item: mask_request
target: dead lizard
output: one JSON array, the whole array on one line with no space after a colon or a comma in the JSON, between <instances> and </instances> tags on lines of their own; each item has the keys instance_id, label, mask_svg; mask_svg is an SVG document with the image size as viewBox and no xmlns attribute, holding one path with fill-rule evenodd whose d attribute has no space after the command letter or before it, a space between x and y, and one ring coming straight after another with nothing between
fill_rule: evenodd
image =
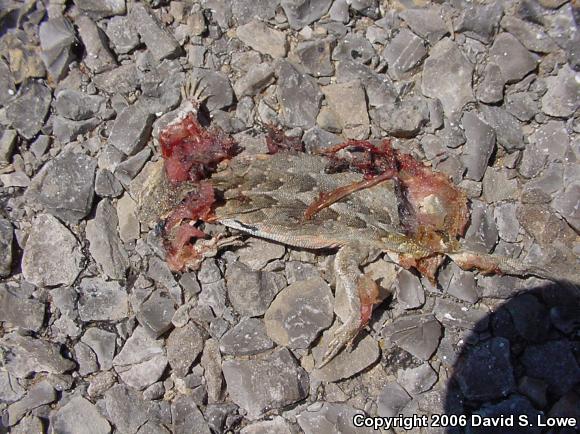
<instances>
[{"instance_id":1,"label":"dead lizard","mask_svg":"<svg viewBox=\"0 0 580 434\"><path fill-rule=\"evenodd\" d=\"M556 270L534 266L509 258L474 252L454 240L448 243L441 240L435 245L427 245L407 235L400 218L400 197L396 191L395 179L386 179L370 183L368 188L352 189L313 211L311 205L321 202L320 198L349 186L365 184L363 174L351 172L327 173L328 159L319 155L280 152L275 154L239 155L231 160L209 179L212 188L224 196L212 208L212 215L206 219L251 235L298 248L309 249L336 249L335 270L337 291L344 291L348 299L349 315L333 336L320 366L329 362L342 348L351 344L354 338L370 318L372 307L378 301L378 288L375 282L361 272L360 266L377 256L377 252L387 252L401 258L424 258L434 254L447 256L464 269L477 268L485 272L496 272L517 275L534 275L554 280L566 280L578 283L580 274L576 268ZM200 188L198 184L186 181L177 188L171 186L161 162L157 163L143 187L139 200L142 220L152 223L168 214L189 192ZM197 240L199 255L186 264L194 269L205 256L215 255L218 246L231 244L231 239ZM192 220L184 237L199 236Z\"/></svg>"}]
</instances>

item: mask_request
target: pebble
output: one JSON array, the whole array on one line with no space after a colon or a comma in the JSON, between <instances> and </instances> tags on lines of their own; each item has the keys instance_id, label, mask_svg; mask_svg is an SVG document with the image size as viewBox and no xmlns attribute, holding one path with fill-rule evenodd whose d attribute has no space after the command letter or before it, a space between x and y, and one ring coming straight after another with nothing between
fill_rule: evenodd
<instances>
[{"instance_id":1,"label":"pebble","mask_svg":"<svg viewBox=\"0 0 580 434\"><path fill-rule=\"evenodd\" d=\"M127 317L128 313L128 298L126 290L120 286L117 282L109 282L105 281L100 278L85 278L81 282L78 288L79 295L78 308L80 319L85 322L94 321L118 321Z\"/></svg>"},{"instance_id":2,"label":"pebble","mask_svg":"<svg viewBox=\"0 0 580 434\"><path fill-rule=\"evenodd\" d=\"M462 125L465 132L466 142L463 148L463 152L461 156L461 160L466 170L466 177L472 180L481 181L484 175L491 156L495 148L496 137L495 132L489 125L484 122L474 112L465 112L462 118Z\"/></svg>"},{"instance_id":3,"label":"pebble","mask_svg":"<svg viewBox=\"0 0 580 434\"><path fill-rule=\"evenodd\" d=\"M42 127L49 110L52 98L52 94L51 90L39 81L29 81L21 86L16 97L9 102L6 108L6 116L11 125L17 130L20 135L27 139L31 139L35 137Z\"/></svg>"},{"instance_id":4,"label":"pebble","mask_svg":"<svg viewBox=\"0 0 580 434\"><path fill-rule=\"evenodd\" d=\"M472 86L472 81L473 65L465 57L455 42L448 38L445 38L437 43L430 51L429 56L425 61L421 89L423 94L431 98L438 98L442 103L444 112L447 117L453 117L468 103L474 100ZM445 76L447 80L441 80L441 76Z\"/></svg>"},{"instance_id":5,"label":"pebble","mask_svg":"<svg viewBox=\"0 0 580 434\"><path fill-rule=\"evenodd\" d=\"M141 4L136 4L131 8L130 17L132 22L148 50L157 61L160 61L167 58L173 58L179 56L182 51L180 46L173 36L165 29L159 21L145 5Z\"/></svg>"},{"instance_id":6,"label":"pebble","mask_svg":"<svg viewBox=\"0 0 580 434\"><path fill-rule=\"evenodd\" d=\"M237 324L223 335L220 340L220 350L223 354L237 356L243 356L261 353L274 347L274 344L268 335L264 323L261 319L245 317Z\"/></svg>"},{"instance_id":7,"label":"pebble","mask_svg":"<svg viewBox=\"0 0 580 434\"><path fill-rule=\"evenodd\" d=\"M224 360L223 365L223 373L227 386L227 391L233 402L242 408L247 412L247 419L255 420L268 410L281 408L306 398L308 390L308 375L298 364L287 349L283 348L259 358L247 360L240 359Z\"/></svg>"},{"instance_id":8,"label":"pebble","mask_svg":"<svg viewBox=\"0 0 580 434\"><path fill-rule=\"evenodd\" d=\"M129 53L139 45L139 36L132 22L125 16L115 16L107 21L106 33L109 40L112 44L112 47L117 54L125 54Z\"/></svg>"},{"instance_id":9,"label":"pebble","mask_svg":"<svg viewBox=\"0 0 580 434\"><path fill-rule=\"evenodd\" d=\"M331 84L322 88L327 103L329 108L336 116L340 125L343 134L346 138L355 139L363 139L368 136L369 128L369 118L367 112L365 93L360 81L355 81L335 84Z\"/></svg>"},{"instance_id":10,"label":"pebble","mask_svg":"<svg viewBox=\"0 0 580 434\"><path fill-rule=\"evenodd\" d=\"M96 23L87 16L82 15L76 18L75 23L77 27L80 38L84 46L85 50L84 64L95 74L112 69L117 65L114 57L109 48L107 39L103 31L97 27Z\"/></svg>"},{"instance_id":11,"label":"pebble","mask_svg":"<svg viewBox=\"0 0 580 434\"><path fill-rule=\"evenodd\" d=\"M310 128L316 124L316 117L319 111L322 95L316 82L309 76L300 72L289 62L283 61L279 63L277 71L278 84L277 89L277 95L281 108L282 119L287 127L293 127Z\"/></svg>"},{"instance_id":12,"label":"pebble","mask_svg":"<svg viewBox=\"0 0 580 434\"><path fill-rule=\"evenodd\" d=\"M412 399L409 395L398 383L393 381L394 382L387 383L382 389L378 397L377 404L377 414L381 417L397 417Z\"/></svg>"},{"instance_id":13,"label":"pebble","mask_svg":"<svg viewBox=\"0 0 580 434\"><path fill-rule=\"evenodd\" d=\"M9 220L4 219L0 219L0 276L5 277L9 276L11 272L12 268L13 254L13 243L14 233L12 225Z\"/></svg>"},{"instance_id":14,"label":"pebble","mask_svg":"<svg viewBox=\"0 0 580 434\"><path fill-rule=\"evenodd\" d=\"M266 312L264 318L267 334L277 344L294 349L299 348L307 348L316 338L320 332L331 325L333 318L333 298L330 288L326 282L320 278L315 278L309 280L296 282L288 286L278 293Z\"/></svg>"},{"instance_id":15,"label":"pebble","mask_svg":"<svg viewBox=\"0 0 580 434\"><path fill-rule=\"evenodd\" d=\"M490 61L498 65L503 78L509 83L517 82L530 72L535 69L537 63L535 59L523 45L513 36L509 33L501 33L495 39L489 53Z\"/></svg>"},{"instance_id":16,"label":"pebble","mask_svg":"<svg viewBox=\"0 0 580 434\"><path fill-rule=\"evenodd\" d=\"M415 69L426 56L427 52L424 41L409 30L405 29L401 29L385 48L382 52L382 57L384 57L388 66L388 73L390 77L396 80L407 78L411 75L410 72Z\"/></svg>"},{"instance_id":17,"label":"pebble","mask_svg":"<svg viewBox=\"0 0 580 434\"><path fill-rule=\"evenodd\" d=\"M430 9L425 8L417 9L407 9L401 12L399 15L409 26L413 32L425 39L430 45L434 45L436 43L444 36L448 33L448 28L442 18L442 9L435 7Z\"/></svg>"},{"instance_id":18,"label":"pebble","mask_svg":"<svg viewBox=\"0 0 580 434\"><path fill-rule=\"evenodd\" d=\"M130 156L135 154L142 150L150 135L154 118L154 115L143 110L140 106L132 105L124 109L116 118L113 128L109 137L108 143L122 152L126 155Z\"/></svg>"},{"instance_id":19,"label":"pebble","mask_svg":"<svg viewBox=\"0 0 580 434\"><path fill-rule=\"evenodd\" d=\"M442 335L442 328L440 324L432 314L423 314L421 315L410 315L398 318L395 322L386 326L383 330L383 337L421 360L428 360L436 350Z\"/></svg>"},{"instance_id":20,"label":"pebble","mask_svg":"<svg viewBox=\"0 0 580 434\"><path fill-rule=\"evenodd\" d=\"M252 20L246 24L238 27L236 31L237 37L245 44L255 50L263 54L269 55L273 58L283 58L286 56L288 47L287 46L286 37L284 33L268 26L264 23L256 20Z\"/></svg>"},{"instance_id":21,"label":"pebble","mask_svg":"<svg viewBox=\"0 0 580 434\"><path fill-rule=\"evenodd\" d=\"M199 327L192 323L188 323L183 327L174 329L169 335L167 339L167 357L172 370L175 376L183 378L188 374L190 368L202 352L204 343L204 336Z\"/></svg>"},{"instance_id":22,"label":"pebble","mask_svg":"<svg viewBox=\"0 0 580 434\"><path fill-rule=\"evenodd\" d=\"M293 29L300 29L312 23L320 18L327 13L332 3L332 0L312 0L308 1L300 0L281 0L280 4L285 12L288 22Z\"/></svg>"},{"instance_id":23,"label":"pebble","mask_svg":"<svg viewBox=\"0 0 580 434\"><path fill-rule=\"evenodd\" d=\"M253 271L241 263L235 263L227 266L225 277L228 297L234 308L240 315L255 316L263 315L276 295L286 284L284 277L281 275L273 272Z\"/></svg>"},{"instance_id":24,"label":"pebble","mask_svg":"<svg viewBox=\"0 0 580 434\"><path fill-rule=\"evenodd\" d=\"M241 98L245 96L254 96L258 94L268 87L274 80L274 70L271 65L264 63L259 63L261 64L251 66L246 75L237 80L233 88L237 98Z\"/></svg>"},{"instance_id":25,"label":"pebble","mask_svg":"<svg viewBox=\"0 0 580 434\"><path fill-rule=\"evenodd\" d=\"M76 42L76 37L74 28L70 21L64 16L59 16L47 20L40 24L39 31L39 35L41 50L40 56L50 76L55 80L59 80L66 76L68 71L69 66L74 59L73 49Z\"/></svg>"},{"instance_id":26,"label":"pebble","mask_svg":"<svg viewBox=\"0 0 580 434\"><path fill-rule=\"evenodd\" d=\"M569 66L565 65L559 70L557 76L546 77L547 91L541 100L542 111L551 116L568 118L578 109L578 103L580 91L578 84L578 75Z\"/></svg>"},{"instance_id":27,"label":"pebble","mask_svg":"<svg viewBox=\"0 0 580 434\"><path fill-rule=\"evenodd\" d=\"M86 227L86 236L89 242L89 251L92 257L101 268L104 274L113 279L119 280L124 279L126 270L129 265L128 255L120 239L117 231L118 221L116 210L108 199L105 199L100 201L96 210L95 218L88 221Z\"/></svg>"},{"instance_id":28,"label":"pebble","mask_svg":"<svg viewBox=\"0 0 580 434\"><path fill-rule=\"evenodd\" d=\"M301 65L304 67L309 74L315 77L321 77L332 76L335 70L334 65L331 61L331 53L333 49L333 41L329 38L316 40L299 42L294 49L294 53L299 60Z\"/></svg>"},{"instance_id":29,"label":"pebble","mask_svg":"<svg viewBox=\"0 0 580 434\"><path fill-rule=\"evenodd\" d=\"M455 26L456 31L462 32L470 37L478 40L486 44L490 42L496 31L499 25L500 20L503 14L503 3L500 1L495 1L486 5L473 4L463 8L462 12Z\"/></svg>"},{"instance_id":30,"label":"pebble","mask_svg":"<svg viewBox=\"0 0 580 434\"><path fill-rule=\"evenodd\" d=\"M0 320L8 323L15 327L37 332L42 328L45 315L45 304L37 300L33 299L21 298L12 294L7 286L0 286Z\"/></svg>"},{"instance_id":31,"label":"pebble","mask_svg":"<svg viewBox=\"0 0 580 434\"><path fill-rule=\"evenodd\" d=\"M89 346L96 356L98 361L99 367L102 372L112 368L112 361L115 354L117 335L97 327L90 327L85 332L81 338L82 342Z\"/></svg>"},{"instance_id":32,"label":"pebble","mask_svg":"<svg viewBox=\"0 0 580 434\"><path fill-rule=\"evenodd\" d=\"M29 282L39 286L72 285L82 269L81 263L84 257L81 251L81 247L74 235L52 215L42 214L35 219L24 250L21 265L24 278Z\"/></svg>"},{"instance_id":33,"label":"pebble","mask_svg":"<svg viewBox=\"0 0 580 434\"><path fill-rule=\"evenodd\" d=\"M124 15L126 12L126 4L125 0L109 0L105 2L90 0L75 0L75 3L78 8L93 19L98 20L106 17L118 15Z\"/></svg>"},{"instance_id":34,"label":"pebble","mask_svg":"<svg viewBox=\"0 0 580 434\"><path fill-rule=\"evenodd\" d=\"M364 412L345 403L339 403L317 402L312 405L297 415L296 419L298 424L305 434L331 434L335 432L354 434L354 433L367 434L374 432L373 428L367 427L354 427L352 423L354 416L364 414ZM317 407L320 403L320 408Z\"/></svg>"}]
</instances>

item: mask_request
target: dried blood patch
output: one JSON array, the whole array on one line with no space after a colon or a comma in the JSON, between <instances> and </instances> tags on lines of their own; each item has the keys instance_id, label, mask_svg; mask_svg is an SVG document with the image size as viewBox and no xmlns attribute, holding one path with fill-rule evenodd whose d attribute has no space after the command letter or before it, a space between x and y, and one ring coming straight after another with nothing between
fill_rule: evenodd
<instances>
[{"instance_id":1,"label":"dried blood patch","mask_svg":"<svg viewBox=\"0 0 580 434\"><path fill-rule=\"evenodd\" d=\"M199 221L207 221L211 219L215 202L214 188L207 182L203 181L213 173L221 161L233 157L237 151L237 144L232 138L218 129L206 129L201 126L194 115L190 113L180 121L165 128L160 134L160 141L165 171L171 185L175 187L184 182L191 181L196 182L198 188L188 194L167 218L164 226L165 238L166 259L172 271L180 271L201 259L201 253L191 242L192 238L204 238L205 234L193 225Z\"/></svg>"}]
</instances>

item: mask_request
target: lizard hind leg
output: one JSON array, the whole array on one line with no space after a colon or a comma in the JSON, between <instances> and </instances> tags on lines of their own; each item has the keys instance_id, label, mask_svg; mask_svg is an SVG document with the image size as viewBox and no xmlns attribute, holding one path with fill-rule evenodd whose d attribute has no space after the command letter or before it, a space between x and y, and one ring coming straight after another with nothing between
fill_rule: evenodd
<instances>
[{"instance_id":1,"label":"lizard hind leg","mask_svg":"<svg viewBox=\"0 0 580 434\"><path fill-rule=\"evenodd\" d=\"M371 317L373 305L380 301L379 287L374 280L360 271L359 265L367 260L370 254L370 250L359 243L353 243L343 246L337 253L334 264L336 279L336 292L337 300L342 296L344 300L344 312L336 312L343 323L334 333L319 366L321 368L333 359L343 348L352 349L353 342L363 327L367 324Z\"/></svg>"}]
</instances>

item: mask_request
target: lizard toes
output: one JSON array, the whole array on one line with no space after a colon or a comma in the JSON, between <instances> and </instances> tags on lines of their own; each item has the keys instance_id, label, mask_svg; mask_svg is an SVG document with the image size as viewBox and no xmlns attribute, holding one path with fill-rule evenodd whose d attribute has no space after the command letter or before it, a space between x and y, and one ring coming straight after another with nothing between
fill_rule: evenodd
<instances>
[{"instance_id":1,"label":"lizard toes","mask_svg":"<svg viewBox=\"0 0 580 434\"><path fill-rule=\"evenodd\" d=\"M359 331L358 321L348 321L342 325L333 333L333 337L329 343L326 351L319 366L321 368L330 362L342 349L346 347L348 351L352 351L353 342Z\"/></svg>"}]
</instances>

